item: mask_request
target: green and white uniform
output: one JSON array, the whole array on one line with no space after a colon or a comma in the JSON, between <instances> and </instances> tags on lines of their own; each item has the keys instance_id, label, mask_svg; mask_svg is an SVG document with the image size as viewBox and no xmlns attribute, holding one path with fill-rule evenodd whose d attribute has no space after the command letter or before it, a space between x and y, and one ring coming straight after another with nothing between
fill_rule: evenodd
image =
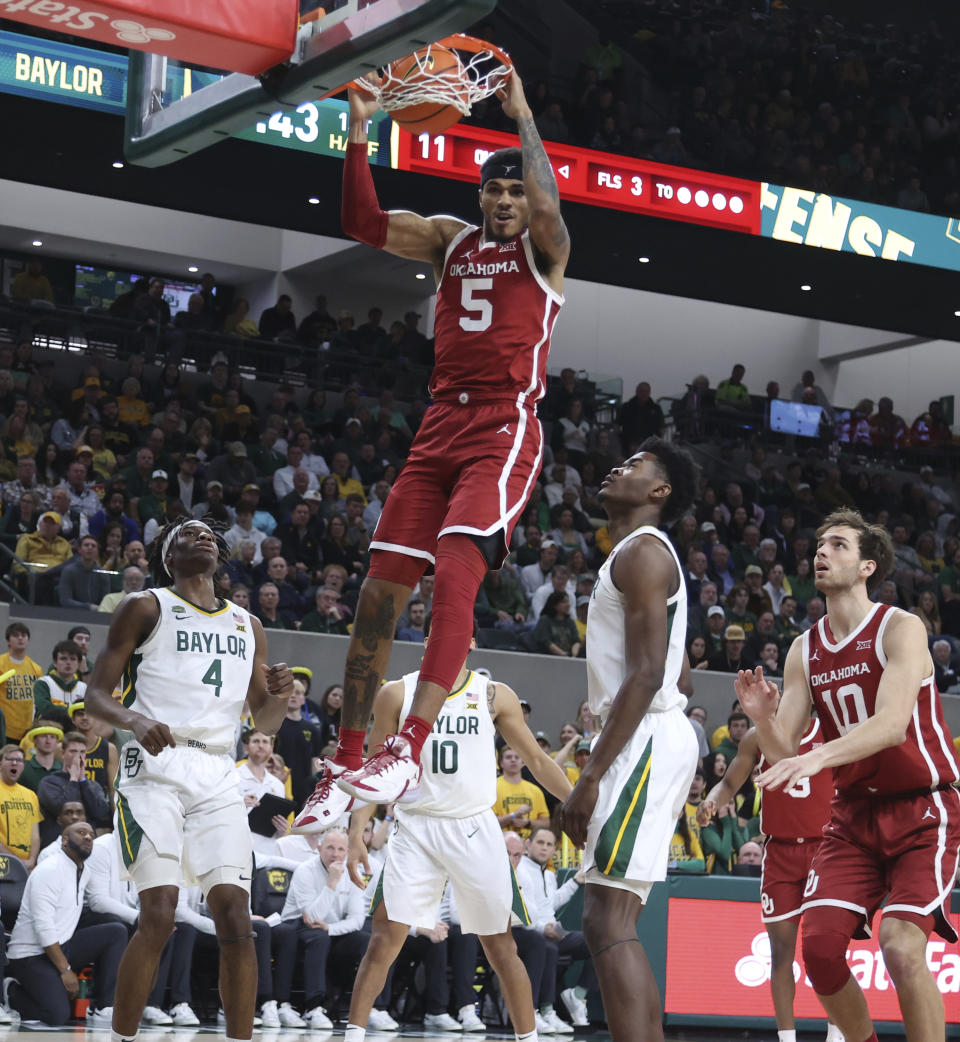
<instances>
[{"instance_id":1,"label":"green and white uniform","mask_svg":"<svg viewBox=\"0 0 960 1042\"><path fill-rule=\"evenodd\" d=\"M415 798L396 807L396 824L386 848L386 859L371 911L383 899L389 920L431 930L436 925L445 884L452 884L463 932L487 936L501 933L509 926L511 911L516 909L522 921L526 920L500 826L491 808L496 800L495 728L488 708L488 678L471 671L463 685L449 695L421 752L423 774ZM403 676L404 698L400 719L401 727L412 706L419 673Z\"/></svg>"},{"instance_id":2,"label":"green and white uniform","mask_svg":"<svg viewBox=\"0 0 960 1042\"><path fill-rule=\"evenodd\" d=\"M123 862L139 891L156 885L202 885L205 893L219 882L231 882L249 889L252 863L251 839L234 763L235 734L251 679L256 641L249 612L229 601L210 613L165 588L151 589L160 606L160 617L154 629L129 659L122 683L123 704L168 726L177 744L152 757L134 739L122 749L117 782L117 831Z\"/></svg>"},{"instance_id":3,"label":"green and white uniform","mask_svg":"<svg viewBox=\"0 0 960 1042\"><path fill-rule=\"evenodd\" d=\"M676 564L678 591L667 600L667 651L662 684L638 727L600 781L598 798L588 831L583 863L588 882L632 890L645 901L654 881L665 879L670 842L698 762L698 745L694 731L684 713L687 700L678 687L684 660L687 617L687 596L682 567L667 536L653 526L640 526L617 544L600 570L589 607L587 630L588 699L591 711L605 722L627 673L625 619L626 601L612 579L612 565L622 548L637 537L651 537L662 541Z\"/></svg>"}]
</instances>

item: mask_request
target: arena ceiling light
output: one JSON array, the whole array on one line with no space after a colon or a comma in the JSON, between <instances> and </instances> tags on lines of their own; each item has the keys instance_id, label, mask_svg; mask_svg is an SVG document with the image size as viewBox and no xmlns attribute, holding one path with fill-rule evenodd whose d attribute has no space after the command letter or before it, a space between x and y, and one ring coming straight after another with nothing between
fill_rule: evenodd
<instances>
[{"instance_id":1,"label":"arena ceiling light","mask_svg":"<svg viewBox=\"0 0 960 1042\"><path fill-rule=\"evenodd\" d=\"M112 163L112 167L115 169L123 169L125 164L121 161L117 160Z\"/></svg>"},{"instance_id":2,"label":"arena ceiling light","mask_svg":"<svg viewBox=\"0 0 960 1042\"><path fill-rule=\"evenodd\" d=\"M955 310L954 313L955 317L960 317L960 310Z\"/></svg>"},{"instance_id":3,"label":"arena ceiling light","mask_svg":"<svg viewBox=\"0 0 960 1042\"><path fill-rule=\"evenodd\" d=\"M39 239L35 239L31 242L33 247L43 247L43 241Z\"/></svg>"},{"instance_id":4,"label":"arena ceiling light","mask_svg":"<svg viewBox=\"0 0 960 1042\"><path fill-rule=\"evenodd\" d=\"M320 202L320 198L313 196L307 200L310 205L318 205Z\"/></svg>"},{"instance_id":5,"label":"arena ceiling light","mask_svg":"<svg viewBox=\"0 0 960 1042\"><path fill-rule=\"evenodd\" d=\"M418 280L425 280L427 276L423 273L416 273L415 278Z\"/></svg>"},{"instance_id":6,"label":"arena ceiling light","mask_svg":"<svg viewBox=\"0 0 960 1042\"><path fill-rule=\"evenodd\" d=\"M802 284L800 287L801 291L805 292L809 292L812 290L812 286L809 284Z\"/></svg>"},{"instance_id":7,"label":"arena ceiling light","mask_svg":"<svg viewBox=\"0 0 960 1042\"><path fill-rule=\"evenodd\" d=\"M197 273L199 270L198 266L194 265L190 265L187 269L189 273Z\"/></svg>"},{"instance_id":8,"label":"arena ceiling light","mask_svg":"<svg viewBox=\"0 0 960 1042\"><path fill-rule=\"evenodd\" d=\"M650 258L646 256L642 256L638 258L639 263L644 264L650 263Z\"/></svg>"}]
</instances>

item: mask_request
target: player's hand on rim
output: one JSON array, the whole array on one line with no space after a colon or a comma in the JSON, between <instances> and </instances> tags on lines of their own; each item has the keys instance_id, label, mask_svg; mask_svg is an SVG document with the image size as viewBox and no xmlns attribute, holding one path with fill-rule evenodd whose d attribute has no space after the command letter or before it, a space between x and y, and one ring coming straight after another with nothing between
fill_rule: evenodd
<instances>
[{"instance_id":1,"label":"player's hand on rim","mask_svg":"<svg viewBox=\"0 0 960 1042\"><path fill-rule=\"evenodd\" d=\"M351 119L371 119L380 109L380 104L374 96L365 89L361 81L355 80L347 90ZM370 72L365 77L378 87L381 83L383 78L375 72Z\"/></svg>"},{"instance_id":2,"label":"player's hand on rim","mask_svg":"<svg viewBox=\"0 0 960 1042\"><path fill-rule=\"evenodd\" d=\"M501 89L496 91L496 95L501 102L504 113L511 118L518 119L530 110L526 100L522 82L515 68L513 68Z\"/></svg>"},{"instance_id":3,"label":"player's hand on rim","mask_svg":"<svg viewBox=\"0 0 960 1042\"><path fill-rule=\"evenodd\" d=\"M758 665L754 670L739 670L734 681L735 692L745 712L754 720L765 720L775 715L779 696L779 688L763 676L763 667Z\"/></svg>"},{"instance_id":4,"label":"player's hand on rim","mask_svg":"<svg viewBox=\"0 0 960 1042\"><path fill-rule=\"evenodd\" d=\"M293 692L294 675L286 663L278 663L271 666L260 664L265 677L268 694L272 697L286 700Z\"/></svg>"},{"instance_id":5,"label":"player's hand on rim","mask_svg":"<svg viewBox=\"0 0 960 1042\"><path fill-rule=\"evenodd\" d=\"M166 747L175 748L176 743L168 726L163 723L141 715L134 721L132 729L137 741L145 751L151 755L156 756Z\"/></svg>"}]
</instances>

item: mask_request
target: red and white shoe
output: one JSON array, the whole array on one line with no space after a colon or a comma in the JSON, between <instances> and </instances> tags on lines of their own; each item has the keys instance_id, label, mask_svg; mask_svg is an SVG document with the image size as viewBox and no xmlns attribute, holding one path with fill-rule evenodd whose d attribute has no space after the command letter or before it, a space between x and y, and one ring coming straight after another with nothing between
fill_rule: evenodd
<instances>
[{"instance_id":1,"label":"red and white shoe","mask_svg":"<svg viewBox=\"0 0 960 1042\"><path fill-rule=\"evenodd\" d=\"M342 792L366 803L384 804L411 798L420 782L423 767L412 758L409 740L398 735L389 735L380 751L365 761L359 769L341 774L335 782Z\"/></svg>"},{"instance_id":2,"label":"red and white shoe","mask_svg":"<svg viewBox=\"0 0 960 1042\"><path fill-rule=\"evenodd\" d=\"M337 779L347 772L347 768L325 759L323 773L313 792L308 798L303 808L295 819L291 829L292 833L303 834L320 832L337 824L346 816L353 806L354 800L337 786Z\"/></svg>"}]
</instances>

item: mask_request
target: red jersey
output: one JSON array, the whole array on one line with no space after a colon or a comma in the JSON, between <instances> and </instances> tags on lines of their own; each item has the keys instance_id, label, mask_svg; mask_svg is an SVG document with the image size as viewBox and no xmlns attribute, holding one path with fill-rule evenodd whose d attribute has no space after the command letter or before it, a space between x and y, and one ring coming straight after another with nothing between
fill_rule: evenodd
<instances>
[{"instance_id":1,"label":"red jersey","mask_svg":"<svg viewBox=\"0 0 960 1042\"><path fill-rule=\"evenodd\" d=\"M537 402L545 393L546 364L552 330L563 300L548 284L536 267L529 230L506 242L483 242L482 229L471 225L459 233L449 245L438 290L435 317L435 364L429 389L435 397L446 392L476 391L488 396L519 398L521 402Z\"/></svg>"},{"instance_id":2,"label":"red jersey","mask_svg":"<svg viewBox=\"0 0 960 1042\"><path fill-rule=\"evenodd\" d=\"M789 789L764 789L762 795L760 823L761 831L764 835L791 840L801 838L822 838L822 830L830 816L830 805L834 795L833 775L831 769L826 769L811 777L802 779ZM801 740L797 755L802 755L824 744L825 739L821 731L819 719L814 718L811 727ZM760 764L763 770L767 765L761 755Z\"/></svg>"},{"instance_id":3,"label":"red jersey","mask_svg":"<svg viewBox=\"0 0 960 1042\"><path fill-rule=\"evenodd\" d=\"M886 662L882 644L886 625L899 609L883 604L875 604L855 630L838 643L833 639L827 615L803 635L803 662L807 680L826 740L834 740L875 714L877 693ZM943 714L933 673L922 682L904 743L883 750L863 760L834 768L834 780L839 793L861 796L876 794L892 795L930 791L960 780L960 767Z\"/></svg>"}]
</instances>

